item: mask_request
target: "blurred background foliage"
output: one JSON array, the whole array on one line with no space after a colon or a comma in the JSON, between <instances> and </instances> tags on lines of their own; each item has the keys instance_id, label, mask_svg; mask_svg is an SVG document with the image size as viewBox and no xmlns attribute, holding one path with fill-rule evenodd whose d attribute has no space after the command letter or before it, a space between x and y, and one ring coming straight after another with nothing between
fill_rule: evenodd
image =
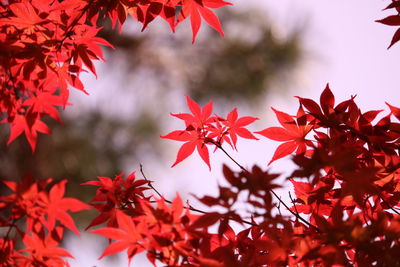
<instances>
[{"instance_id":1,"label":"blurred background foliage","mask_svg":"<svg viewBox=\"0 0 400 267\"><path fill-rule=\"evenodd\" d=\"M120 35L115 31L111 30L109 23L105 24L101 34L118 48L110 60L125 60L129 63L126 72L131 72L138 68L145 68L156 74L157 79L162 82L162 87L172 90L176 89L176 79L180 79L187 93L197 100L212 99L219 98L249 103L264 94L273 89L273 83L277 81L289 80L294 71L302 62L301 36L304 30L300 26L289 33L280 32L279 28L270 24L263 11L253 10L242 12L225 9L218 14L226 35L223 39L217 33L204 25L200 34L194 45L189 44L189 27L179 26L176 34L171 34L165 29L155 33L147 30L143 33L131 35L126 34Z\"/></svg>"},{"instance_id":2,"label":"blurred background foliage","mask_svg":"<svg viewBox=\"0 0 400 267\"><path fill-rule=\"evenodd\" d=\"M63 126L51 121L53 134L39 137L36 152L32 154L24 138L19 138L8 146L4 145L9 135L6 126L2 124L0 150L0 178L18 180L28 172L39 178L69 179L68 194L88 202L93 196L92 189L78 185L83 182L101 176L113 177L134 162L138 163L145 157L156 161L162 159L163 149L159 135L166 132L159 118L171 110L163 109L166 101L176 101L177 89L181 95L186 93L202 103L215 99L231 103L228 108L232 108L232 103L251 106L268 94L277 82L281 83L289 81L302 61L302 53L301 30L296 30L284 36L268 22L264 13L253 10L237 13L225 8L219 13L226 37L222 38L204 25L198 39L193 46L190 42L191 35L189 25L179 26L175 35L160 26L160 21L155 22L143 33L134 32L128 28L139 28L136 24L124 26L122 35L111 29L109 22L105 22L101 35L116 46L116 50L106 50L107 63L103 64L103 73L118 72L121 77L130 77L122 81L116 81L106 86L113 88L103 93L107 102L113 101L113 110L106 110L100 105L95 105L88 109L71 111L75 107L70 107L65 111L61 111ZM119 109L124 105L122 100L130 97L135 100L128 105L126 114L120 114ZM90 96L84 102L94 101Z\"/></svg>"}]
</instances>

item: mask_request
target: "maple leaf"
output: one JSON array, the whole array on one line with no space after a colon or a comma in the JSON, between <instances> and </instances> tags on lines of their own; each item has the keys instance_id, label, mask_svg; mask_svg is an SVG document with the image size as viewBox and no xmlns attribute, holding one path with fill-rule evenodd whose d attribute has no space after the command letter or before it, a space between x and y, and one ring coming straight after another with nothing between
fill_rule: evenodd
<instances>
[{"instance_id":1,"label":"maple leaf","mask_svg":"<svg viewBox=\"0 0 400 267\"><path fill-rule=\"evenodd\" d=\"M40 23L43 22L43 19L39 17L35 9L30 1L25 1L22 3L13 3L9 5L9 9L14 13L14 16L0 19L0 26L2 23L9 24L10 24L21 29L25 29L27 27L33 30L35 25Z\"/></svg>"},{"instance_id":2,"label":"maple leaf","mask_svg":"<svg viewBox=\"0 0 400 267\"><path fill-rule=\"evenodd\" d=\"M175 31L176 19L175 20L176 16L175 17L176 12L175 8L177 3L173 3L172 1L168 0L157 0L155 1L151 1L149 5L143 7L142 10L144 14L145 12L143 23L142 31L146 28L149 23L154 20L157 16L160 16L168 23L170 27L173 32Z\"/></svg>"},{"instance_id":3,"label":"maple leaf","mask_svg":"<svg viewBox=\"0 0 400 267\"><path fill-rule=\"evenodd\" d=\"M183 202L179 194L177 192L176 196L172 202L171 205L167 205L164 199L157 199L157 205L155 208L148 204L144 205L144 209L147 216L147 220L151 222L156 223L162 222L168 224L179 224L181 221L182 214L184 211Z\"/></svg>"},{"instance_id":4,"label":"maple leaf","mask_svg":"<svg viewBox=\"0 0 400 267\"><path fill-rule=\"evenodd\" d=\"M160 137L162 138L185 142L181 147L178 152L176 160L171 167L173 167L191 155L194 151L196 149L204 162L208 165L209 169L211 170L209 159L209 152L206 145L209 145L212 140L208 135L208 128L214 127L210 125L215 121L215 117L210 117L212 113L213 104L212 100L202 108L188 96L186 96L187 104L192 114L187 113L171 114L171 115L183 120L184 120L186 126L186 130L179 130L171 132L168 134Z\"/></svg>"},{"instance_id":5,"label":"maple leaf","mask_svg":"<svg viewBox=\"0 0 400 267\"><path fill-rule=\"evenodd\" d=\"M76 34L74 41L74 50L72 51L74 63L79 66L83 63L97 78L96 70L92 60L99 60L106 61L103 57L102 48L98 45L110 46L108 47L114 48L114 46L104 39L96 36L101 28L90 27L86 25L79 25L74 28L74 31Z\"/></svg>"},{"instance_id":6,"label":"maple leaf","mask_svg":"<svg viewBox=\"0 0 400 267\"><path fill-rule=\"evenodd\" d=\"M58 111L55 106L63 106L64 102L61 96L56 95L52 92L38 91L35 96L29 98L24 101L23 105L31 107L31 111L34 113L43 114L43 113L48 115L59 122L60 122Z\"/></svg>"},{"instance_id":7,"label":"maple leaf","mask_svg":"<svg viewBox=\"0 0 400 267\"><path fill-rule=\"evenodd\" d=\"M65 186L68 180L62 180L51 188L48 195L42 197L41 201L44 206L46 210L47 215L47 219L43 217L41 219L43 223L50 231L54 228L56 220L57 220L63 225L68 228L76 234L79 235L79 232L75 225L74 221L67 211L77 212L83 210L87 210L91 208L84 203L74 198L63 198L65 191Z\"/></svg>"},{"instance_id":8,"label":"maple leaf","mask_svg":"<svg viewBox=\"0 0 400 267\"><path fill-rule=\"evenodd\" d=\"M171 113L171 115L183 120L184 120L187 130L202 130L209 124L213 122L214 122L214 117L210 117L213 111L213 102L211 101L202 108L192 99L188 96L186 94L186 97L187 105L192 114L187 113L183 113L175 114Z\"/></svg>"},{"instance_id":9,"label":"maple leaf","mask_svg":"<svg viewBox=\"0 0 400 267\"><path fill-rule=\"evenodd\" d=\"M275 113L280 123L283 127L271 127L255 133L262 135L270 139L277 141L281 141L285 142L278 146L272 158L268 164L269 165L274 161L281 158L286 156L296 151L297 155L307 153L307 146L313 146L312 142L305 139L306 135L310 132L313 126L312 124L307 124L305 114L301 106L300 105L298 112L296 122L291 116L286 113L277 110L273 108L272 109Z\"/></svg>"},{"instance_id":10,"label":"maple leaf","mask_svg":"<svg viewBox=\"0 0 400 267\"><path fill-rule=\"evenodd\" d=\"M9 138L7 142L7 145L11 143L15 139L24 132L33 153L35 151L37 138L37 131L45 134L49 134L52 132L45 123L40 120L40 116L36 115L37 114L28 113L27 116L19 114L16 114L10 126L11 130ZM1 122L5 122L4 120Z\"/></svg>"},{"instance_id":11,"label":"maple leaf","mask_svg":"<svg viewBox=\"0 0 400 267\"><path fill-rule=\"evenodd\" d=\"M95 197L89 203L101 213L95 218L94 218L86 229L107 222L107 226L117 226L115 209L119 207L123 207L130 210L130 215L132 216L143 213L141 207L139 204L139 200L149 200L151 197L145 197L143 192L149 188L142 185L150 183L144 179L138 180L135 179L135 173L133 172L124 179L122 173L118 175L113 179L106 177L98 177L98 181L91 181L81 184L84 185L89 185L100 186L96 191Z\"/></svg>"},{"instance_id":12,"label":"maple leaf","mask_svg":"<svg viewBox=\"0 0 400 267\"><path fill-rule=\"evenodd\" d=\"M27 247L27 248L20 251L29 253L28 256L21 262L24 262L23 266L69 266L61 257L68 257L73 258L73 256L66 250L58 246L59 242L63 234L63 228L57 227L44 238L39 235L32 233L32 235L25 235L22 240ZM55 240L55 236L58 240Z\"/></svg>"},{"instance_id":13,"label":"maple leaf","mask_svg":"<svg viewBox=\"0 0 400 267\"><path fill-rule=\"evenodd\" d=\"M174 131L164 136L159 136L162 138L168 139L185 142L178 151L177 156L175 161L171 167L173 167L191 155L196 148L198 153L202 159L208 166L211 171L211 168L209 158L209 152L207 147L208 143L205 143L205 135L196 131L183 131L177 130L179 131Z\"/></svg>"},{"instance_id":14,"label":"maple leaf","mask_svg":"<svg viewBox=\"0 0 400 267\"><path fill-rule=\"evenodd\" d=\"M206 129L210 132L208 133L207 137L217 141L214 142L222 147L223 142L227 142L232 148L233 149L235 149L235 146L233 144L231 139L228 134L228 127L223 124L225 120L224 118L220 117L215 117L215 119L213 127L209 127ZM218 146L216 145L214 152L218 149Z\"/></svg>"},{"instance_id":15,"label":"maple leaf","mask_svg":"<svg viewBox=\"0 0 400 267\"><path fill-rule=\"evenodd\" d=\"M90 231L92 233L104 236L115 241L107 247L99 258L100 259L106 256L113 254L118 253L126 249L128 249L127 253L130 260L135 254L142 252L144 250L144 246L139 242L142 238L141 233L145 233L141 228L141 224L135 225L132 219L121 211L116 209L116 215L118 224L118 228L106 227Z\"/></svg>"},{"instance_id":16,"label":"maple leaf","mask_svg":"<svg viewBox=\"0 0 400 267\"><path fill-rule=\"evenodd\" d=\"M393 114L399 121L400 119L400 108L393 106L386 102L386 105L390 108L391 112L391 114Z\"/></svg>"},{"instance_id":17,"label":"maple leaf","mask_svg":"<svg viewBox=\"0 0 400 267\"><path fill-rule=\"evenodd\" d=\"M193 35L192 39L192 43L194 43L198 32L200 28L201 24L201 17L203 17L206 22L223 36L224 34L220 22L218 18L209 8L218 8L227 5L232 5L231 3L220 0L183 0L182 2L183 6L181 11L179 15L177 23L179 23L185 19L190 16L191 26Z\"/></svg>"},{"instance_id":18,"label":"maple leaf","mask_svg":"<svg viewBox=\"0 0 400 267\"><path fill-rule=\"evenodd\" d=\"M306 109L309 115L318 121L313 122L315 128L321 127L330 128L336 128L345 124L351 126L355 127L354 125L356 124L359 116L359 110L357 106L354 102L354 97L340 103L335 107L335 98L330 88L328 83L320 96L320 106L314 100L300 97L296 96L299 100L300 104ZM313 119L307 119L310 121Z\"/></svg>"},{"instance_id":19,"label":"maple leaf","mask_svg":"<svg viewBox=\"0 0 400 267\"><path fill-rule=\"evenodd\" d=\"M60 89L60 96L62 99L63 107L69 104L68 101L69 95L68 84L88 95L90 94L84 89L84 86L80 80L78 76L79 73L84 71L81 66L75 65L71 65L68 63L64 63L61 67L57 67L53 72L49 72L47 78L45 82L45 86L48 87L54 86L56 83Z\"/></svg>"},{"instance_id":20,"label":"maple leaf","mask_svg":"<svg viewBox=\"0 0 400 267\"><path fill-rule=\"evenodd\" d=\"M400 16L398 15L392 15L380 20L376 20L376 22L391 26L400 26ZM391 48L392 46L400 40L400 28L398 29L397 29L393 36L390 44L387 49ZM385 9L394 8L398 9L399 7L399 5L397 1L395 2L394 2Z\"/></svg>"},{"instance_id":21,"label":"maple leaf","mask_svg":"<svg viewBox=\"0 0 400 267\"><path fill-rule=\"evenodd\" d=\"M15 220L19 220L26 216L26 228L28 233L35 229L33 227L45 214L45 209L42 205L41 198L47 194L46 187L52 182L51 178L43 180L38 180L30 175L25 175L21 181L17 182L5 180L1 181L14 192L9 195L5 196L0 196L0 210L5 209L8 207L12 208L11 218Z\"/></svg>"},{"instance_id":22,"label":"maple leaf","mask_svg":"<svg viewBox=\"0 0 400 267\"><path fill-rule=\"evenodd\" d=\"M258 118L247 116L239 118L238 115L237 108L235 108L228 114L226 120L223 121L223 125L224 123L228 128L227 130L232 141L234 147L236 148L237 136L239 136L243 138L250 139L258 140L250 131L245 128L244 127L252 123L257 120L258 120Z\"/></svg>"}]
</instances>

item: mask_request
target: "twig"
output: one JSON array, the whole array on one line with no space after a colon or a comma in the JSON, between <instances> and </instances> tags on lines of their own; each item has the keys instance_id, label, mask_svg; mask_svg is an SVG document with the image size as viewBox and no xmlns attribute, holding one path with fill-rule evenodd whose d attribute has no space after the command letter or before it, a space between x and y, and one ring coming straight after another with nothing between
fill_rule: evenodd
<instances>
[{"instance_id":1,"label":"twig","mask_svg":"<svg viewBox=\"0 0 400 267\"><path fill-rule=\"evenodd\" d=\"M245 172L249 173L249 171L245 168L232 157L230 155L221 145L222 144L216 143L214 143L217 147L218 148L224 152L227 157L228 155L228 158L232 160L239 168Z\"/></svg>"},{"instance_id":2,"label":"twig","mask_svg":"<svg viewBox=\"0 0 400 267\"><path fill-rule=\"evenodd\" d=\"M303 218L298 214L297 214L291 210L275 192L275 191L271 189L269 190L288 211L298 219L307 225L307 226L312 228L319 232L321 232L321 230L316 226L312 224ZM251 173L249 171L240 164L232 157L222 148L221 144L215 143L214 144L226 154L240 169L247 173Z\"/></svg>"},{"instance_id":3,"label":"twig","mask_svg":"<svg viewBox=\"0 0 400 267\"><path fill-rule=\"evenodd\" d=\"M149 180L144 173L142 164L140 164L140 171L143 177L147 182L149 187L156 192L156 194L166 202L169 204L173 204L171 203L173 202L167 199L152 185L152 181ZM187 202L188 203L188 207L183 207L186 209L188 209L192 211L204 214L208 214L209 212L204 211L194 207ZM253 226L258 226L258 225L246 220L242 220L244 219L240 220L245 224ZM152 203L151 200L150 202Z\"/></svg>"},{"instance_id":4,"label":"twig","mask_svg":"<svg viewBox=\"0 0 400 267\"><path fill-rule=\"evenodd\" d=\"M379 197L382 201L383 202L394 212L398 215L400 215L400 213L389 204L391 203L389 203L382 197L380 193L379 192Z\"/></svg>"},{"instance_id":5,"label":"twig","mask_svg":"<svg viewBox=\"0 0 400 267\"><path fill-rule=\"evenodd\" d=\"M299 215L299 213L297 209L297 205L296 207L294 200L291 195L291 194L290 190L288 193L289 195L290 201L291 199L292 204L294 207L296 214Z\"/></svg>"},{"instance_id":6,"label":"twig","mask_svg":"<svg viewBox=\"0 0 400 267\"><path fill-rule=\"evenodd\" d=\"M307 225L307 226L312 228L316 230L317 232L321 233L322 231L316 226L312 224L299 215L294 212L287 206L285 202L283 202L281 198L271 189L270 191L290 213Z\"/></svg>"},{"instance_id":7,"label":"twig","mask_svg":"<svg viewBox=\"0 0 400 267\"><path fill-rule=\"evenodd\" d=\"M3 247L2 245L1 251L3 251L5 247L6 243L9 239L9 235L11 232L12 228L16 227L16 225L15 225L18 219L13 218L13 219L10 225L9 224L9 228L4 238Z\"/></svg>"},{"instance_id":8,"label":"twig","mask_svg":"<svg viewBox=\"0 0 400 267\"><path fill-rule=\"evenodd\" d=\"M367 226L369 226L368 221L366 217L366 215L368 216L368 213L367 215L366 212L366 206L368 202L369 204L368 199L370 198L370 194L369 197L368 195L364 201L363 206L363 212L362 210L364 220Z\"/></svg>"},{"instance_id":9,"label":"twig","mask_svg":"<svg viewBox=\"0 0 400 267\"><path fill-rule=\"evenodd\" d=\"M167 202L170 203L170 201L167 201L160 193L152 184L152 181L148 180L145 174L144 173L142 164L140 164L140 171L144 179L147 181L148 185L149 186L156 192L159 197L163 199Z\"/></svg>"}]
</instances>

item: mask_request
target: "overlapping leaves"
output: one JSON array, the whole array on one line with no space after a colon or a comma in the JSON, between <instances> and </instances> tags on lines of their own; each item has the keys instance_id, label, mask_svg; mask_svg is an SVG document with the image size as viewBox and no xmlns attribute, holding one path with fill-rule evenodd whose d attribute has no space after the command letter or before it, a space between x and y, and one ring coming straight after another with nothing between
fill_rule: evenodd
<instances>
[{"instance_id":1,"label":"overlapping leaves","mask_svg":"<svg viewBox=\"0 0 400 267\"><path fill-rule=\"evenodd\" d=\"M143 30L156 18L160 17L167 21L173 31L178 24L190 16L194 41L201 24L201 16L214 28L223 35L222 29L217 16L211 10L231 4L222 0L138 0L116 1L72 0L61 1L19 0L14 0L0 5L0 49L2 53L0 64L0 109L1 123L7 123L10 127L10 136L8 144L24 133L33 152L35 150L38 133L51 133L42 118L49 116L59 121L58 108L68 106L69 89L73 87L87 94L79 74L88 71L96 75L94 60L104 60L101 46L114 47L109 43L98 36L99 29L96 25L100 14L110 18L114 27L118 23L121 31L123 24L129 15L143 24Z\"/></svg>"},{"instance_id":2,"label":"overlapping leaves","mask_svg":"<svg viewBox=\"0 0 400 267\"><path fill-rule=\"evenodd\" d=\"M52 185L52 179L38 181L31 176L27 176L18 183L11 181L2 181L12 191L10 194L0 197L0 209L3 215L0 217L1 227L10 227L6 235L0 238L1 266L69 266L63 257L73 257L68 251L59 246L63 237L64 229L67 228L79 235L78 230L69 212L76 212L89 209L90 207L77 199L73 198L64 197L65 187L67 180L63 180L57 183ZM14 250L17 240L22 240L25 247L19 248ZM10 236L11 231L14 227L16 234L14 237Z\"/></svg>"},{"instance_id":3,"label":"overlapping leaves","mask_svg":"<svg viewBox=\"0 0 400 267\"><path fill-rule=\"evenodd\" d=\"M186 129L174 131L160 138L164 138L184 142L178 152L176 160L172 167L184 160L196 150L202 159L208 166L211 169L209 158L208 146L214 146L217 148L221 148L223 142L226 142L236 149L237 136L248 139L257 139L250 131L244 128L254 122L257 118L248 116L239 118L238 116L237 109L234 109L228 114L226 119L219 116L212 116L213 102L210 102L202 108L188 96L186 98L188 106L192 114L187 113L171 114L185 122Z\"/></svg>"}]
</instances>

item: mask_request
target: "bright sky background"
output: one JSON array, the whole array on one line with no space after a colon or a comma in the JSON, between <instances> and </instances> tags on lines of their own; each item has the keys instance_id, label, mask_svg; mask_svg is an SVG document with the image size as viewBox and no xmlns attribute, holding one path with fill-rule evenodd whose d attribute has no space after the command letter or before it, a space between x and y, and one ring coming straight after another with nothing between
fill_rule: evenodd
<instances>
[{"instance_id":1,"label":"bright sky background","mask_svg":"<svg viewBox=\"0 0 400 267\"><path fill-rule=\"evenodd\" d=\"M351 0L339 0L335 1L321 0L306 0L298 1L288 0L270 1L262 0L235 1L235 8L245 8L250 3L257 6L261 3L266 7L265 14L284 39L286 33L298 27L305 26L304 46L306 51L304 67L299 71L294 83L288 88L297 95L318 100L320 94L328 81L338 101L342 101L357 93L356 101L363 110L372 109L386 109L385 101L400 107L400 98L398 84L399 75L400 43L388 50L386 48L389 44L395 29L375 22L391 13L380 11L391 1ZM170 144L170 161L162 163L164 167L160 167L160 163L145 162L147 175L156 180L160 191L170 198L174 197L175 191L196 193L197 195L210 194L216 190L216 177L221 177L221 162L229 162L221 153L211 154L211 160L213 169L211 173L197 155L191 157L172 169L169 168L175 157L180 144ZM70 262L73 266L95 266L99 267L110 266L110 262L96 260L107 242L95 242L86 234L81 238L73 238L66 246L77 259ZM256 163L265 167L278 143L263 139L263 142L245 141L239 143L238 147L239 153L231 153L235 158L244 165L249 167ZM244 114L239 111L239 115L252 115L262 118L254 130L260 130L277 123L269 106L273 106L278 109L293 114L299 105L295 98L277 94L266 103L262 114ZM287 162L280 160L271 168L279 173L288 169ZM85 97L83 103L91 101L100 93L93 90L90 97ZM185 112L185 110L167 110L165 120L173 121L168 112ZM150 266L139 260L132 262L131 266ZM92 79L86 88L95 88L100 86ZM117 266L126 266L126 254L122 253L120 258L124 260ZM130 168L138 170L139 162ZM189 197L188 193L182 193L183 197ZM79 110L79 106L75 105L72 109ZM99 78L103 74L100 67Z\"/></svg>"}]
</instances>

